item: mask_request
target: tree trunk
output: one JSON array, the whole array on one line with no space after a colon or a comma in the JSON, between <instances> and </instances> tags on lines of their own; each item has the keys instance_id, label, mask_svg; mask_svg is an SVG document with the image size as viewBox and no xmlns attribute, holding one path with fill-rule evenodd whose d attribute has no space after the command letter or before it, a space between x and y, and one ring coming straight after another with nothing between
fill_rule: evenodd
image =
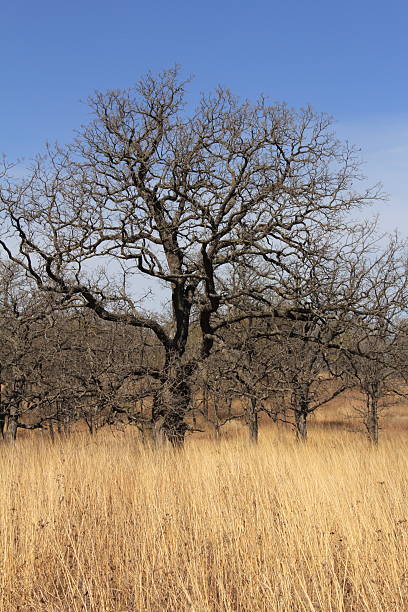
<instances>
[{"instance_id":1,"label":"tree trunk","mask_svg":"<svg viewBox=\"0 0 408 612\"><path fill-rule=\"evenodd\" d=\"M208 388L207 384L204 384L203 391L203 412L206 420L208 421L209 419L209 403L208 392Z\"/></svg>"},{"instance_id":2,"label":"tree trunk","mask_svg":"<svg viewBox=\"0 0 408 612\"><path fill-rule=\"evenodd\" d=\"M0 414L0 433L2 438L4 438L6 429L6 413L2 412Z\"/></svg>"},{"instance_id":3,"label":"tree trunk","mask_svg":"<svg viewBox=\"0 0 408 612\"><path fill-rule=\"evenodd\" d=\"M17 436L18 422L18 415L13 411L9 414L8 418L7 431L7 439L14 442L15 441Z\"/></svg>"},{"instance_id":4,"label":"tree trunk","mask_svg":"<svg viewBox=\"0 0 408 612\"><path fill-rule=\"evenodd\" d=\"M48 424L49 433L52 444L53 443L55 442L54 424L53 423L51 419Z\"/></svg>"},{"instance_id":5,"label":"tree trunk","mask_svg":"<svg viewBox=\"0 0 408 612\"><path fill-rule=\"evenodd\" d=\"M71 426L70 425L69 417L65 417L64 420L63 427L64 431L64 435L68 436L70 433Z\"/></svg>"},{"instance_id":6,"label":"tree trunk","mask_svg":"<svg viewBox=\"0 0 408 612\"><path fill-rule=\"evenodd\" d=\"M176 374L166 380L157 394L154 399L152 415L153 431L152 430L154 446L160 446L163 441L170 442L173 446L178 447L183 446L185 434L188 428L185 418L189 410L191 398L191 385L188 374L182 367L176 369Z\"/></svg>"},{"instance_id":7,"label":"tree trunk","mask_svg":"<svg viewBox=\"0 0 408 612\"><path fill-rule=\"evenodd\" d=\"M256 443L258 442L259 425L258 420L257 404L255 398L251 398L250 406L247 419L249 430L249 434L251 442Z\"/></svg>"},{"instance_id":8,"label":"tree trunk","mask_svg":"<svg viewBox=\"0 0 408 612\"><path fill-rule=\"evenodd\" d=\"M85 420L88 427L89 434L92 436L94 436L96 432L96 429L93 415L88 415Z\"/></svg>"},{"instance_id":9,"label":"tree trunk","mask_svg":"<svg viewBox=\"0 0 408 612\"><path fill-rule=\"evenodd\" d=\"M173 410L167 403L166 406L160 408L160 413L154 421L152 433L155 446L159 446L165 441L170 442L173 447L181 447L184 442L184 438L188 427L184 420L184 414L182 410L177 410L177 404L172 404L176 407Z\"/></svg>"},{"instance_id":10,"label":"tree trunk","mask_svg":"<svg viewBox=\"0 0 408 612\"><path fill-rule=\"evenodd\" d=\"M371 395L368 396L367 407L368 408L366 420L366 426L370 442L377 446L379 437L379 427L378 404L377 396Z\"/></svg>"},{"instance_id":11,"label":"tree trunk","mask_svg":"<svg viewBox=\"0 0 408 612\"><path fill-rule=\"evenodd\" d=\"M306 441L307 437L307 420L308 412L305 410L295 410L295 416L296 436L299 441Z\"/></svg>"}]
</instances>

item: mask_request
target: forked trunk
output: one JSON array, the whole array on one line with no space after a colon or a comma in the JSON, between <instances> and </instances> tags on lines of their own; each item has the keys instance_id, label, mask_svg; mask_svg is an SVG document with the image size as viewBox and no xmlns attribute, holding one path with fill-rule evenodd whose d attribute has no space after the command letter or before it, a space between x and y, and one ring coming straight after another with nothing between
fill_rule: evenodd
<instances>
[{"instance_id":1,"label":"forked trunk","mask_svg":"<svg viewBox=\"0 0 408 612\"><path fill-rule=\"evenodd\" d=\"M96 432L95 422L93 416L94 415L89 415L86 419L86 423L88 427L88 431L91 436L94 436Z\"/></svg>"}]
</instances>

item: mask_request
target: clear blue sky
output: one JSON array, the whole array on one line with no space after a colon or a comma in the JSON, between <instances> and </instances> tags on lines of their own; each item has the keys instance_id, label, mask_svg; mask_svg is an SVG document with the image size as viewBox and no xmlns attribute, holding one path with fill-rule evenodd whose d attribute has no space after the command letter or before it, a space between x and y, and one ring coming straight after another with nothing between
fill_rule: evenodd
<instances>
[{"instance_id":1,"label":"clear blue sky","mask_svg":"<svg viewBox=\"0 0 408 612\"><path fill-rule=\"evenodd\" d=\"M40 150L46 140L69 140L75 127L87 120L87 108L79 102L95 90L129 86L148 70L156 71L179 63L187 74L196 74L192 89L197 92L223 84L242 96L255 97L262 92L275 101L286 101L295 107L311 103L316 110L329 112L338 120L338 134L361 146L368 176L371 181L381 180L391 199L382 222L388 230L398 225L403 234L408 234L408 0L317 0L301 1L252 0L244 2L228 0L141 2L137 0L81 0L2 0L0 16L1 78L0 83L0 150L10 158L31 156Z\"/></svg>"}]
</instances>

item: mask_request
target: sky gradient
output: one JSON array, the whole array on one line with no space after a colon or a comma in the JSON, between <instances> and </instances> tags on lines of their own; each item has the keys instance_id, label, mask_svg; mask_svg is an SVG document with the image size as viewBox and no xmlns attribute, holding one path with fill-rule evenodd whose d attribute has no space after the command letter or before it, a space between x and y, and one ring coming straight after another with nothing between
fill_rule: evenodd
<instances>
[{"instance_id":1,"label":"sky gradient","mask_svg":"<svg viewBox=\"0 0 408 612\"><path fill-rule=\"evenodd\" d=\"M190 89L195 94L224 84L241 96L252 98L263 92L272 101L285 101L296 108L308 104L335 117L338 135L360 146L369 182L382 181L390 199L388 205L380 207L382 228L390 230L397 226L403 235L408 235L408 0L300 1L254 0L250 2L226 0L155 2L90 0L63 2L44 0L2 0L0 19L0 48L2 60L0 87L0 151L12 159L19 157L29 158L42 149L45 141L71 140L73 130L88 119L88 110L81 101L94 91L131 85L148 70L157 71L180 63L186 75L196 75Z\"/></svg>"}]
</instances>

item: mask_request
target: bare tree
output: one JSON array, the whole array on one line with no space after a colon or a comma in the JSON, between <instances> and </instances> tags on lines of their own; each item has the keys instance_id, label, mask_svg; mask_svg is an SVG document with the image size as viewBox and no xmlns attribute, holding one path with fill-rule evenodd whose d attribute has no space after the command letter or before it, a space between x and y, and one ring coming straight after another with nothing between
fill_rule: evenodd
<instances>
[{"instance_id":1,"label":"bare tree","mask_svg":"<svg viewBox=\"0 0 408 612\"><path fill-rule=\"evenodd\" d=\"M407 398L406 383L406 366L408 356L404 326L399 327L397 321L390 319L388 325L383 324L364 331L360 329L359 338L357 334L353 340L358 346L358 352L354 353L349 360L350 382L355 385L363 396L363 408L356 404L354 408L362 419L369 439L375 446L379 443L380 424L381 418L387 408Z\"/></svg>"},{"instance_id":2,"label":"bare tree","mask_svg":"<svg viewBox=\"0 0 408 612\"><path fill-rule=\"evenodd\" d=\"M270 320L265 318L253 319L248 318L223 329L211 356L205 364L206 383L209 397L213 405L213 415L209 420L213 422L217 430L232 420L243 419L247 423L250 441L258 442L259 424L259 413L264 412L273 415L272 400L283 395L282 381L277 375L279 368L279 356L282 347L276 345L275 352L271 351L270 337L271 335Z\"/></svg>"},{"instance_id":3,"label":"bare tree","mask_svg":"<svg viewBox=\"0 0 408 612\"><path fill-rule=\"evenodd\" d=\"M276 355L274 346L279 345L278 360L275 364L275 377L281 382L284 411L277 416L285 422L293 425L298 440L302 441L306 440L308 431L308 419L315 411L325 405L348 388L348 384L341 377L342 371L336 367L336 351L327 347L332 341L332 334L324 329L323 325L307 322L299 322L280 326L280 334L271 339L270 350Z\"/></svg>"},{"instance_id":4,"label":"bare tree","mask_svg":"<svg viewBox=\"0 0 408 612\"><path fill-rule=\"evenodd\" d=\"M149 75L130 90L98 93L89 101L95 120L80 130L72 146L48 148L22 180L3 179L0 195L3 213L2 248L11 260L19 264L41 289L54 295L57 301L91 309L102 319L152 331L161 347L161 360L157 368L144 367L135 360L135 371L158 382L153 418L155 432L175 443L182 442L186 428L186 416L191 404L191 380L199 363L210 355L218 332L238 319L227 306L240 296L222 291L223 281L233 267L250 257L255 266L266 260L276 272L287 270L317 246L311 236L347 226L343 215L378 195L376 191L356 191L354 185L360 174L355 151L332 136L330 119L307 108L297 112L284 105L270 105L263 97L254 103L238 101L228 90L220 89L202 97L190 118L183 113L186 84L179 79L176 70L169 70L156 77ZM166 325L152 310L148 311L138 295L138 281L140 277L167 286L172 306L171 325ZM238 318L282 317L296 319L305 315L305 309L286 302L282 308L262 306L262 292L253 292L251 312L239 314ZM199 332L199 345L189 343L191 325L195 315Z\"/></svg>"},{"instance_id":5,"label":"bare tree","mask_svg":"<svg viewBox=\"0 0 408 612\"><path fill-rule=\"evenodd\" d=\"M399 360L393 345L399 337L400 321L406 312L408 293L405 245L394 237L384 244L384 237L377 236L374 223L355 225L347 234L331 232L328 238L319 237L314 246L302 259L278 269L266 258L266 265L260 267L247 259L246 264L258 277L250 283L246 272L246 296L259 290L259 276L271 281L273 292L262 290L262 301L269 309L277 305L282 309L285 304L302 315L296 319L269 318L267 326L253 330L251 343L269 338L271 355L275 356L275 363L270 358L269 367L274 373L276 392L282 393L286 399L284 420L288 421L286 407L291 414L298 439L304 440L307 435L307 420L309 415L355 384L348 375L352 363L360 382L370 372L378 377L391 377L394 382ZM244 312L248 311L248 302L242 299L236 307ZM256 369L248 368L248 379L256 381ZM238 344L245 351L245 334ZM399 356L404 352L399 342ZM380 350L378 339L383 338Z\"/></svg>"},{"instance_id":6,"label":"bare tree","mask_svg":"<svg viewBox=\"0 0 408 612\"><path fill-rule=\"evenodd\" d=\"M408 353L405 340L404 323L407 314L408 294L407 256L405 245L394 236L382 251L366 260L360 259L355 269L359 272L352 276L354 292L360 297L355 307L350 310L348 331L345 328L341 342L341 357L344 381L348 379L348 385L356 385L365 397L365 408L359 411L362 416L369 438L374 444L378 443L380 414L387 404L398 401L399 397L405 397L405 376Z\"/></svg>"},{"instance_id":7,"label":"bare tree","mask_svg":"<svg viewBox=\"0 0 408 612\"><path fill-rule=\"evenodd\" d=\"M389 361L391 348L385 339L373 336L364 340L364 357L354 358L352 362L352 373L364 398L364 408L355 406L355 410L359 413L366 428L369 440L374 444L379 444L380 416L391 400L395 403L398 398L396 393L399 383L397 371Z\"/></svg>"},{"instance_id":8,"label":"bare tree","mask_svg":"<svg viewBox=\"0 0 408 612\"><path fill-rule=\"evenodd\" d=\"M47 332L53 325L52 306L30 281L24 277L19 268L12 264L0 261L0 341L1 425L3 437L6 433L10 439L15 440L18 428L34 429L42 426L47 420L45 413L58 393L56 389L57 385L46 383L45 372L52 358L52 347L48 346Z\"/></svg>"}]
</instances>

